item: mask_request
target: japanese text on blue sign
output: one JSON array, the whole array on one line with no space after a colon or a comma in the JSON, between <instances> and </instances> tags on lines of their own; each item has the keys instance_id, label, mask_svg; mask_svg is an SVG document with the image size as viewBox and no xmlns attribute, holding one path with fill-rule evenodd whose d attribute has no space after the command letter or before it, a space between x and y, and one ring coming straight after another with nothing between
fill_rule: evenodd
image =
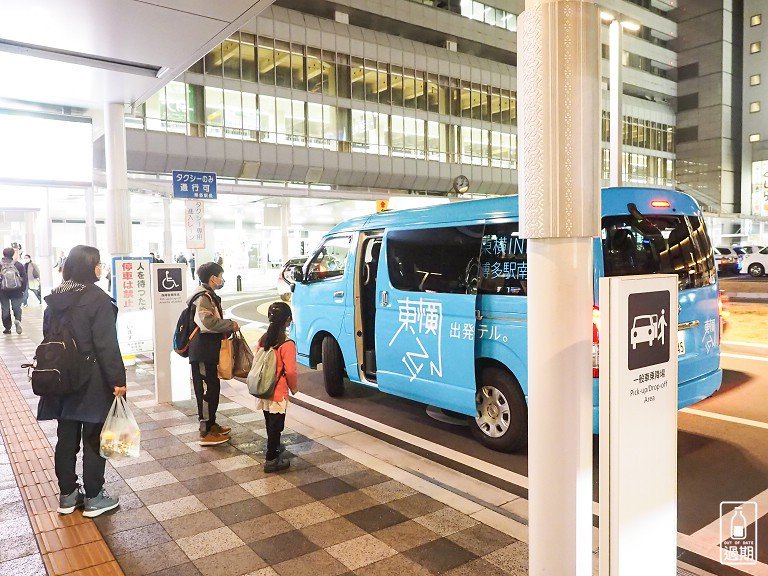
<instances>
[{"instance_id":1,"label":"japanese text on blue sign","mask_svg":"<svg viewBox=\"0 0 768 576\"><path fill-rule=\"evenodd\" d=\"M214 200L217 198L216 189L216 174L211 172L172 171L173 187L173 198L200 199L205 199Z\"/></svg>"}]
</instances>

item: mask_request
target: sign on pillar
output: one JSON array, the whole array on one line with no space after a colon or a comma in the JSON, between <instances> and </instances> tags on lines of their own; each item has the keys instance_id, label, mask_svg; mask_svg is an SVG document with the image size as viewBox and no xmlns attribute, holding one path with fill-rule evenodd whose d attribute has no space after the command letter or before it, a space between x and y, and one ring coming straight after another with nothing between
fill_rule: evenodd
<instances>
[{"instance_id":1,"label":"sign on pillar","mask_svg":"<svg viewBox=\"0 0 768 576\"><path fill-rule=\"evenodd\" d=\"M675 274L601 278L600 286L600 576L675 576L677 568L677 369L678 279Z\"/></svg>"},{"instance_id":2,"label":"sign on pillar","mask_svg":"<svg viewBox=\"0 0 768 576\"><path fill-rule=\"evenodd\" d=\"M136 354L153 351L153 338L151 330L152 302L150 295L150 267L151 259L147 257L125 257L113 257L111 265L111 283L112 293L118 308L117 330L120 349L123 357L131 361Z\"/></svg>"},{"instance_id":3,"label":"sign on pillar","mask_svg":"<svg viewBox=\"0 0 768 576\"><path fill-rule=\"evenodd\" d=\"M153 331L155 342L155 387L157 403L187 400L191 398L190 385L190 373L188 361L173 351L173 335L178 317L186 306L188 273L186 264L173 264L160 263L151 265L152 287L152 300L154 309L153 324Z\"/></svg>"},{"instance_id":4,"label":"sign on pillar","mask_svg":"<svg viewBox=\"0 0 768 576\"><path fill-rule=\"evenodd\" d=\"M201 200L185 200L185 229L186 247L189 249L205 249L205 232L204 209L204 202Z\"/></svg>"}]
</instances>

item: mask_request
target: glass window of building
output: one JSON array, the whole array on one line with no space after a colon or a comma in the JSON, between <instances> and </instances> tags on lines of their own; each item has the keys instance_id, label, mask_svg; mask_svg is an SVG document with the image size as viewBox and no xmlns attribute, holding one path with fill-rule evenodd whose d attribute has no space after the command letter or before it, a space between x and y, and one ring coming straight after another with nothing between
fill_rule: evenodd
<instances>
[{"instance_id":1,"label":"glass window of building","mask_svg":"<svg viewBox=\"0 0 768 576\"><path fill-rule=\"evenodd\" d=\"M292 88L300 90L306 90L307 88L305 73L305 67L304 46L301 45L295 44L291 44L291 53L290 60L292 83Z\"/></svg>"},{"instance_id":2,"label":"glass window of building","mask_svg":"<svg viewBox=\"0 0 768 576\"><path fill-rule=\"evenodd\" d=\"M750 26L754 27L760 25L762 21L762 17L761 14L757 14L750 17Z\"/></svg>"},{"instance_id":3,"label":"glass window of building","mask_svg":"<svg viewBox=\"0 0 768 576\"><path fill-rule=\"evenodd\" d=\"M224 126L224 95L222 89L210 86L205 86L205 112L206 136L214 136L219 137L223 136L223 131L220 127Z\"/></svg>"},{"instance_id":4,"label":"glass window of building","mask_svg":"<svg viewBox=\"0 0 768 576\"><path fill-rule=\"evenodd\" d=\"M165 109L161 97L161 91L149 98L144 106L147 130L164 130Z\"/></svg>"},{"instance_id":5,"label":"glass window of building","mask_svg":"<svg viewBox=\"0 0 768 576\"><path fill-rule=\"evenodd\" d=\"M229 138L242 139L242 134L243 121L242 114L242 92L231 90L224 90L224 103L225 137Z\"/></svg>"},{"instance_id":6,"label":"glass window of building","mask_svg":"<svg viewBox=\"0 0 768 576\"><path fill-rule=\"evenodd\" d=\"M243 134L243 139L256 140L259 126L258 96L252 93L242 92L242 112Z\"/></svg>"},{"instance_id":7,"label":"glass window of building","mask_svg":"<svg viewBox=\"0 0 768 576\"><path fill-rule=\"evenodd\" d=\"M401 66L390 65L390 78L391 100L391 104L395 106L403 106L405 86L404 85L403 70Z\"/></svg>"},{"instance_id":8,"label":"glass window of building","mask_svg":"<svg viewBox=\"0 0 768 576\"><path fill-rule=\"evenodd\" d=\"M403 70L403 106L410 108L415 108L417 100L416 87L416 73L415 69L405 68Z\"/></svg>"},{"instance_id":9,"label":"glass window of building","mask_svg":"<svg viewBox=\"0 0 768 576\"><path fill-rule=\"evenodd\" d=\"M516 135L494 131L491 131L490 135L491 151L491 166L507 168L516 168Z\"/></svg>"},{"instance_id":10,"label":"glass window of building","mask_svg":"<svg viewBox=\"0 0 768 576\"><path fill-rule=\"evenodd\" d=\"M275 61L274 44L272 38L258 37L258 45L257 49L258 63L258 82L269 85L275 85Z\"/></svg>"},{"instance_id":11,"label":"glass window of building","mask_svg":"<svg viewBox=\"0 0 768 576\"><path fill-rule=\"evenodd\" d=\"M204 131L203 127L205 123L204 106L204 86L187 84L186 88L187 94L187 116L189 124L189 136L204 136Z\"/></svg>"},{"instance_id":12,"label":"glass window of building","mask_svg":"<svg viewBox=\"0 0 768 576\"><path fill-rule=\"evenodd\" d=\"M252 82L258 82L258 77L256 65L256 49L255 45L256 39L254 35L241 32L241 44L240 48L241 58L242 80Z\"/></svg>"},{"instance_id":13,"label":"glass window of building","mask_svg":"<svg viewBox=\"0 0 768 576\"><path fill-rule=\"evenodd\" d=\"M222 56L222 45L216 45L205 57L205 74L213 76L222 76L222 65L223 61Z\"/></svg>"},{"instance_id":14,"label":"glass window of building","mask_svg":"<svg viewBox=\"0 0 768 576\"><path fill-rule=\"evenodd\" d=\"M750 113L753 113L760 112L761 108L761 104L760 101L754 101L750 103L749 108Z\"/></svg>"},{"instance_id":15,"label":"glass window of building","mask_svg":"<svg viewBox=\"0 0 768 576\"><path fill-rule=\"evenodd\" d=\"M259 137L260 141L274 143L277 141L276 136L276 123L275 98L263 95L259 95Z\"/></svg>"},{"instance_id":16,"label":"glass window of building","mask_svg":"<svg viewBox=\"0 0 768 576\"><path fill-rule=\"evenodd\" d=\"M323 51L322 56L322 94L330 96L337 96L337 91L336 84L337 80L336 67L336 53L332 51Z\"/></svg>"},{"instance_id":17,"label":"glass window of building","mask_svg":"<svg viewBox=\"0 0 768 576\"><path fill-rule=\"evenodd\" d=\"M187 100L186 87L184 83L173 81L166 86L164 91L165 95L165 104L167 120L167 131L172 132L186 134L187 130Z\"/></svg>"},{"instance_id":18,"label":"glass window of building","mask_svg":"<svg viewBox=\"0 0 768 576\"><path fill-rule=\"evenodd\" d=\"M330 150L337 150L336 109L331 106L312 103L307 103L307 133L308 139L307 143L309 147L324 148Z\"/></svg>"},{"instance_id":19,"label":"glass window of building","mask_svg":"<svg viewBox=\"0 0 768 576\"><path fill-rule=\"evenodd\" d=\"M365 72L364 59L352 57L350 60L351 88L351 98L359 100L365 100Z\"/></svg>"},{"instance_id":20,"label":"glass window of building","mask_svg":"<svg viewBox=\"0 0 768 576\"><path fill-rule=\"evenodd\" d=\"M488 137L488 131L464 126L460 126L460 139L461 163L480 165L487 165L488 150L489 146Z\"/></svg>"},{"instance_id":21,"label":"glass window of building","mask_svg":"<svg viewBox=\"0 0 768 576\"><path fill-rule=\"evenodd\" d=\"M447 162L447 135L446 126L437 122L427 121L427 159L442 162Z\"/></svg>"},{"instance_id":22,"label":"glass window of building","mask_svg":"<svg viewBox=\"0 0 768 576\"><path fill-rule=\"evenodd\" d=\"M222 44L222 52L223 72L225 77L238 80L241 78L240 73L240 64L241 60L240 55L240 45L239 38L235 37L225 40Z\"/></svg>"},{"instance_id":23,"label":"glass window of building","mask_svg":"<svg viewBox=\"0 0 768 576\"><path fill-rule=\"evenodd\" d=\"M753 143L761 141L760 140L760 134L758 133L754 133L749 135L749 142Z\"/></svg>"},{"instance_id":24,"label":"glass window of building","mask_svg":"<svg viewBox=\"0 0 768 576\"><path fill-rule=\"evenodd\" d=\"M337 80L336 85L337 95L340 97L350 98L350 94L351 74L349 56L344 54L336 54L336 66Z\"/></svg>"},{"instance_id":25,"label":"glass window of building","mask_svg":"<svg viewBox=\"0 0 768 576\"><path fill-rule=\"evenodd\" d=\"M291 88L292 84L292 73L291 50L290 43L278 40L275 40L275 85L282 87Z\"/></svg>"},{"instance_id":26,"label":"glass window of building","mask_svg":"<svg viewBox=\"0 0 768 576\"><path fill-rule=\"evenodd\" d=\"M320 49L306 46L306 63L307 91L314 93L322 93L323 87L323 70L322 53Z\"/></svg>"},{"instance_id":27,"label":"glass window of building","mask_svg":"<svg viewBox=\"0 0 768 576\"><path fill-rule=\"evenodd\" d=\"M380 102L384 104L389 104L387 71L385 66L379 66L377 62L365 59L364 64L364 84L365 100L372 102Z\"/></svg>"},{"instance_id":28,"label":"glass window of building","mask_svg":"<svg viewBox=\"0 0 768 576\"><path fill-rule=\"evenodd\" d=\"M760 74L750 75L750 86L755 86L760 84L761 82L761 76Z\"/></svg>"},{"instance_id":29,"label":"glass window of building","mask_svg":"<svg viewBox=\"0 0 768 576\"><path fill-rule=\"evenodd\" d=\"M750 45L750 53L753 54L761 52L761 43L762 42L758 41L756 42L752 42Z\"/></svg>"}]
</instances>

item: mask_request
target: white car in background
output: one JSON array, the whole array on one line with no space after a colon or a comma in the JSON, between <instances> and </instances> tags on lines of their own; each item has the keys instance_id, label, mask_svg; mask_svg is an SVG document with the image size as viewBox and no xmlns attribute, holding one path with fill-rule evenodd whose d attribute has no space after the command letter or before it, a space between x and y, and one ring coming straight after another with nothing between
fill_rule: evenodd
<instances>
[{"instance_id":1,"label":"white car in background","mask_svg":"<svg viewBox=\"0 0 768 576\"><path fill-rule=\"evenodd\" d=\"M749 274L754 277L760 277L766 274L768 270L768 246L757 252L744 255L741 264L741 268L740 272L743 274Z\"/></svg>"}]
</instances>

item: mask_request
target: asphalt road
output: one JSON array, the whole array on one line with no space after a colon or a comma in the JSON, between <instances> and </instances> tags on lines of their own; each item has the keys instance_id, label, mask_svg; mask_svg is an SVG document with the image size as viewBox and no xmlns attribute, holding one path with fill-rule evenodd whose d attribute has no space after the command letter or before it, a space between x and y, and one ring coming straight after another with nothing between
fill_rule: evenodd
<instances>
[{"instance_id":1,"label":"asphalt road","mask_svg":"<svg viewBox=\"0 0 768 576\"><path fill-rule=\"evenodd\" d=\"M768 387L768 347L725 343L722 347L723 386L713 396L678 413L678 532L692 536L718 519L720 501L750 501L768 490L768 400L765 393ZM472 456L523 476L527 476L528 454L502 454L485 448L472 439L468 427L440 422L428 416L425 405L381 393L377 390L347 382L344 397L331 399L325 392L321 372L300 368L300 388L303 393L336 407L361 415L458 452ZM225 308L238 304L235 314L255 321L267 321L259 309L265 310L265 304L275 300L275 292L248 295L225 301ZM524 497L528 491L522 486L501 480L422 450L407 446L402 440L387 439ZM597 502L597 436L594 440L594 498ZM323 412L376 435L382 434L333 414L331 409ZM768 545L759 548L759 560L768 564ZM768 529L768 516L764 516L758 528ZM317 410L315 406L305 403L306 407Z\"/></svg>"}]
</instances>

